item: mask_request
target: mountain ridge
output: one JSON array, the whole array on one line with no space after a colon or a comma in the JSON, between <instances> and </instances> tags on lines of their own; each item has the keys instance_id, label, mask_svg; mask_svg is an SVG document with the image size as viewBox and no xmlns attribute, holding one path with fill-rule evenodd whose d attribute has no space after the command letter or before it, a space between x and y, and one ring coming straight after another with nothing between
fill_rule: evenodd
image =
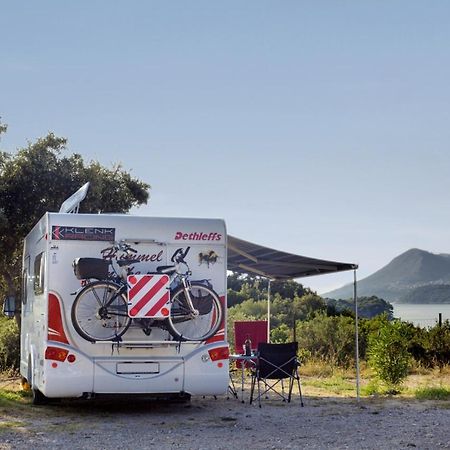
<instances>
[{"instance_id":1,"label":"mountain ridge","mask_svg":"<svg viewBox=\"0 0 450 450\"><path fill-rule=\"evenodd\" d=\"M372 274L358 282L358 296L376 296L391 302L418 303L431 303L430 298L439 303L450 303L450 254L444 253L437 254L416 248L412 248L392 259L388 264ZM350 298L353 294L353 285L349 284L324 294L323 297L338 299ZM421 297L424 301L419 301Z\"/></svg>"}]
</instances>

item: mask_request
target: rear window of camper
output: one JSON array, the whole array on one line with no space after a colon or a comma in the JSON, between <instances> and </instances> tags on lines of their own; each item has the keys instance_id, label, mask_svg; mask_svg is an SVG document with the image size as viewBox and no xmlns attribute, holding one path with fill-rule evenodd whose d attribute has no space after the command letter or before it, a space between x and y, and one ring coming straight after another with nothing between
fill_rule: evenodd
<instances>
[{"instance_id":1,"label":"rear window of camper","mask_svg":"<svg viewBox=\"0 0 450 450\"><path fill-rule=\"evenodd\" d=\"M23 270L22 275L22 290L21 292L22 302L24 305L27 303L28 289L28 277L30 269L30 256L26 256L24 262Z\"/></svg>"},{"instance_id":2,"label":"rear window of camper","mask_svg":"<svg viewBox=\"0 0 450 450\"><path fill-rule=\"evenodd\" d=\"M28 276L26 268L23 272L22 281L22 293L21 291L22 303L25 304L26 304L27 300L27 294L28 296L27 290L27 286Z\"/></svg>"},{"instance_id":3,"label":"rear window of camper","mask_svg":"<svg viewBox=\"0 0 450 450\"><path fill-rule=\"evenodd\" d=\"M44 284L45 252L42 252L36 256L34 263L34 291L36 295L42 294L44 291Z\"/></svg>"}]
</instances>

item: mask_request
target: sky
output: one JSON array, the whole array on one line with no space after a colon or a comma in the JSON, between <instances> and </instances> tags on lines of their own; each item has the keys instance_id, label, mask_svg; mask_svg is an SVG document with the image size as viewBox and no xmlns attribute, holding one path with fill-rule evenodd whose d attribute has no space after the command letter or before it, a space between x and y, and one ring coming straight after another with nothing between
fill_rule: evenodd
<instances>
[{"instance_id":1,"label":"sky","mask_svg":"<svg viewBox=\"0 0 450 450\"><path fill-rule=\"evenodd\" d=\"M79 2L2 0L0 4L0 115L9 128L0 143L0 149L13 152L51 131L69 140L67 153L78 152L88 161L97 160L108 167L119 162L136 177L151 184L149 205L133 210L133 214L173 217L224 217L229 234L276 249L312 257L359 264L358 279L366 277L403 252L414 247L437 253L450 253L450 26L450 1L324 1L137 1L117 2L93 0ZM321 293L353 281L353 274L349 272L297 280Z\"/></svg>"}]
</instances>

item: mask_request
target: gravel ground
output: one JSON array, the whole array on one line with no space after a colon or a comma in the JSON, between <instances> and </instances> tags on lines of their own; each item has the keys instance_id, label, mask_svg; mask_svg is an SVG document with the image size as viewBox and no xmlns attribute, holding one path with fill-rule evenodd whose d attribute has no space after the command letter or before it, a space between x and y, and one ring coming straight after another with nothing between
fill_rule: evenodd
<instances>
[{"instance_id":1,"label":"gravel ground","mask_svg":"<svg viewBox=\"0 0 450 450\"><path fill-rule=\"evenodd\" d=\"M303 409L297 397L289 404L274 399L264 400L262 408L225 397L213 398L193 397L190 403L173 403L139 400L66 402L50 406L27 406L13 413L2 414L0 418L0 449L134 449L155 446L160 449L227 449L231 448L252 449L346 449L391 449L414 448L423 449L450 448L450 402L438 402L395 399L362 399L358 404L355 399L306 397Z\"/></svg>"}]
</instances>

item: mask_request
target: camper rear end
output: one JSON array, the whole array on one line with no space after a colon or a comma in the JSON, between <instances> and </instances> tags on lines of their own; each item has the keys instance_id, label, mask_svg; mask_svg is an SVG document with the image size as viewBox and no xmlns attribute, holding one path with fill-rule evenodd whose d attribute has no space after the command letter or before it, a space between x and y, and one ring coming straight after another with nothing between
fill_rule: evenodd
<instances>
[{"instance_id":1,"label":"camper rear end","mask_svg":"<svg viewBox=\"0 0 450 450\"><path fill-rule=\"evenodd\" d=\"M228 346L226 338L226 230L223 220L138 217L125 215L98 215L47 213L28 235L24 244L21 349L21 373L28 381L36 394L50 398L90 396L97 394L220 394L226 392L228 384ZM71 313L74 300L83 283L74 274L72 264L76 258L104 258L117 266L117 261L127 256L111 249L112 243L126 240L137 252L135 256L139 261L132 266L133 274L155 272L157 267L171 264L170 258L177 249L191 247L186 259L192 271L191 280L206 280L219 296L225 313L219 331L205 342L181 342L173 339L166 330L155 326L147 336L136 319L120 340L90 342L79 335L74 327Z\"/></svg>"}]
</instances>

